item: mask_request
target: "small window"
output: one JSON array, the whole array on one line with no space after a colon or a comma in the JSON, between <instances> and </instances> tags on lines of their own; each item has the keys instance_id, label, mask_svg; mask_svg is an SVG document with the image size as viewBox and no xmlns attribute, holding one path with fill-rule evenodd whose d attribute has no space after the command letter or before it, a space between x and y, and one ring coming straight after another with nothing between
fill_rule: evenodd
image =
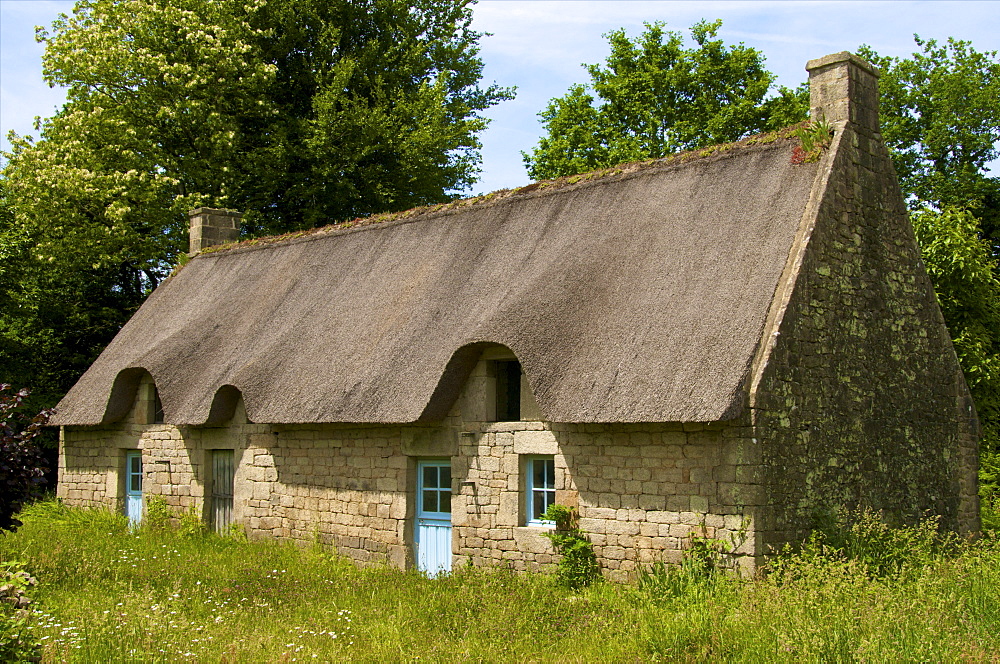
<instances>
[{"instance_id":1,"label":"small window","mask_svg":"<svg viewBox=\"0 0 1000 664\"><path fill-rule=\"evenodd\" d=\"M153 412L152 423L157 424L164 423L164 415L163 406L157 389L154 386L153 391Z\"/></svg>"},{"instance_id":2,"label":"small window","mask_svg":"<svg viewBox=\"0 0 1000 664\"><path fill-rule=\"evenodd\" d=\"M496 370L496 421L519 421L521 417L520 407L521 403L521 366L519 361L499 361L495 362Z\"/></svg>"},{"instance_id":3,"label":"small window","mask_svg":"<svg viewBox=\"0 0 1000 664\"><path fill-rule=\"evenodd\" d=\"M449 462L428 461L420 464L420 500L418 509L421 516L451 514L451 468Z\"/></svg>"},{"instance_id":4,"label":"small window","mask_svg":"<svg viewBox=\"0 0 1000 664\"><path fill-rule=\"evenodd\" d=\"M525 489L527 522L528 526L539 526L552 525L551 521L543 520L542 516L550 505L555 504L555 472L554 457L550 456L532 457L526 461L526 485Z\"/></svg>"}]
</instances>

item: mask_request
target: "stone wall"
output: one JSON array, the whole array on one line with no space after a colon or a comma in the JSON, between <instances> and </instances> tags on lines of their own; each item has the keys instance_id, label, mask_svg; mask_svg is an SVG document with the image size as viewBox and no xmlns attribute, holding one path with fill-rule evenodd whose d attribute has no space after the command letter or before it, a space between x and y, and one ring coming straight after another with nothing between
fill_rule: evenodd
<instances>
[{"instance_id":1,"label":"stone wall","mask_svg":"<svg viewBox=\"0 0 1000 664\"><path fill-rule=\"evenodd\" d=\"M554 560L550 543L542 535L544 528L527 526L523 470L527 456L554 455L556 470L556 502L578 508L580 527L588 534L606 577L626 581L639 566L659 562L678 563L693 534L736 543L739 565L752 566L753 525L746 511L748 488L737 479L751 474L750 446L739 428L720 424L571 425L534 422L486 424L481 431L464 435L454 464L459 493L453 501L457 564L505 564L517 570L538 570Z\"/></svg>"},{"instance_id":2,"label":"stone wall","mask_svg":"<svg viewBox=\"0 0 1000 664\"><path fill-rule=\"evenodd\" d=\"M890 520L908 524L928 513L941 515L945 527L966 531L979 528L976 496L977 424L972 403L916 244L888 154L878 134L876 81L873 71L852 60L817 63L824 85L813 85L814 96L852 93L851 102L823 99L813 107L835 109L836 136L826 155L813 201L804 221L799 254L789 264L794 288L780 297L777 325L750 396L755 435L762 443L761 481L766 499L756 525L762 534L762 551L803 539L817 519L836 509L863 506L883 510Z\"/></svg>"},{"instance_id":3,"label":"stone wall","mask_svg":"<svg viewBox=\"0 0 1000 664\"><path fill-rule=\"evenodd\" d=\"M117 426L103 427L68 427L61 431L58 496L69 504L106 507L118 511L123 509L125 493L124 486L125 452L139 449L142 453L144 495L159 495L177 512L193 509L207 521L206 489L209 485L208 452L214 449L234 449L238 469L241 450L240 443L253 431L265 428L258 425L237 425L226 431L226 435L167 424L143 424L127 422ZM242 485L239 469L236 478L237 492ZM214 442L207 446L201 441L204 437Z\"/></svg>"},{"instance_id":4,"label":"stone wall","mask_svg":"<svg viewBox=\"0 0 1000 664\"><path fill-rule=\"evenodd\" d=\"M69 504L123 510L125 451L142 450L144 496L162 496L176 514L191 509L210 522L210 451L231 448L234 452L233 522L242 525L250 536L269 536L321 542L359 562L387 561L404 567L407 557L409 459L400 453L400 430L370 427L348 428L331 425L303 427L276 427L236 421L225 427L179 427L167 424L138 424L130 422L108 427L65 427L61 441L59 497Z\"/></svg>"},{"instance_id":5,"label":"stone wall","mask_svg":"<svg viewBox=\"0 0 1000 664\"><path fill-rule=\"evenodd\" d=\"M236 469L233 519L252 536L271 536L325 544L360 563L386 562L402 567L412 565L417 461L432 458L451 458L454 564L501 565L520 570L541 570L557 560L543 526L526 526L524 469L529 456L552 455L556 466L557 502L579 508L580 526L589 533L605 575L624 581L641 565L660 561L677 563L694 534L736 542L743 566L753 566L754 527L746 509L755 491L741 480L754 474L746 427L721 424L567 425L539 421L489 422L489 361L481 361L443 426L258 425L247 422L241 404L231 422L222 427L188 427L143 423L141 398L125 423L103 427L69 427L63 432L60 496L70 504L101 505L122 510L124 451L142 449L145 495L161 495L176 511L191 510L209 518L210 450L233 449ZM527 415L533 416L531 392L525 384L523 397Z\"/></svg>"},{"instance_id":6,"label":"stone wall","mask_svg":"<svg viewBox=\"0 0 1000 664\"><path fill-rule=\"evenodd\" d=\"M297 427L285 426L275 427L272 434L251 435L244 456L244 495L242 521L251 534L314 541L333 546L340 553L362 563L389 562L401 567L406 565L409 555L408 532L411 503L407 489L410 484L410 459L401 453L401 428L314 425Z\"/></svg>"},{"instance_id":7,"label":"stone wall","mask_svg":"<svg viewBox=\"0 0 1000 664\"><path fill-rule=\"evenodd\" d=\"M107 508L122 512L124 503L124 450L129 449L138 449L142 431L140 427L121 426L115 431L100 428L72 427L61 431L57 496L68 504Z\"/></svg>"}]
</instances>

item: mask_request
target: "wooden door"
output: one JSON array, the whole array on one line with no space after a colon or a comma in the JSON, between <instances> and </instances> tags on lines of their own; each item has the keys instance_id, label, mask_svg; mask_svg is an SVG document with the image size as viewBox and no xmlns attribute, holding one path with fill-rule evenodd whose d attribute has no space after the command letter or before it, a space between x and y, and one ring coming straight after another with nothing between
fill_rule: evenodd
<instances>
[{"instance_id":1,"label":"wooden door","mask_svg":"<svg viewBox=\"0 0 1000 664\"><path fill-rule=\"evenodd\" d=\"M417 515L415 539L418 568L430 575L450 572L452 558L451 507L451 475L450 460L427 460L418 462L417 473Z\"/></svg>"},{"instance_id":2,"label":"wooden door","mask_svg":"<svg viewBox=\"0 0 1000 664\"><path fill-rule=\"evenodd\" d=\"M215 531L221 534L228 532L232 519L233 500L234 456L233 450L214 450L211 452L212 472L211 522Z\"/></svg>"},{"instance_id":3,"label":"wooden door","mask_svg":"<svg viewBox=\"0 0 1000 664\"><path fill-rule=\"evenodd\" d=\"M125 513L130 523L136 525L141 522L143 510L143 500L142 485L143 475L141 451L134 450L125 452Z\"/></svg>"}]
</instances>

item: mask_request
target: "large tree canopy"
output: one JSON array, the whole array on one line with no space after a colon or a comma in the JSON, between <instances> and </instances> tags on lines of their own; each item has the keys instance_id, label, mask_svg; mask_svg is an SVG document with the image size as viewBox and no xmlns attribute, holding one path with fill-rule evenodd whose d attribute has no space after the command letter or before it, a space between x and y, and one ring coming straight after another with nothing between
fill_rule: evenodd
<instances>
[{"instance_id":1,"label":"large tree canopy","mask_svg":"<svg viewBox=\"0 0 1000 664\"><path fill-rule=\"evenodd\" d=\"M978 219L967 209L947 205L942 211L925 208L911 215L915 232L943 314L954 342L955 349L976 402L984 432L984 448L1000 452L1000 280L997 262L992 255L990 243L980 237Z\"/></svg>"},{"instance_id":2,"label":"large tree canopy","mask_svg":"<svg viewBox=\"0 0 1000 664\"><path fill-rule=\"evenodd\" d=\"M69 86L65 110L42 127L44 139L65 148L79 140L81 150L97 149L124 163L100 164L108 173L165 178L169 195L245 210L248 221L271 232L441 201L473 184L479 160L477 134L487 123L478 113L511 95L499 87L478 88L483 63L477 56L478 33L471 30L469 0L256 0L79 0L73 16L61 19L39 37L46 44L45 75L51 83Z\"/></svg>"},{"instance_id":3,"label":"large tree canopy","mask_svg":"<svg viewBox=\"0 0 1000 664\"><path fill-rule=\"evenodd\" d=\"M987 163L1000 157L1000 64L996 52L978 53L969 42L951 39L944 44L915 37L919 50L908 58L883 57L866 45L859 48L859 54L874 64L881 72L879 83L882 134L891 152L900 182L914 210L930 205L940 209L946 206L963 206L974 212L981 222L981 231L992 244L994 254L1000 257L1000 180L987 176Z\"/></svg>"},{"instance_id":4,"label":"large tree canopy","mask_svg":"<svg viewBox=\"0 0 1000 664\"><path fill-rule=\"evenodd\" d=\"M1000 179L988 175L987 164L1000 156L1000 63L995 52L978 53L969 42L949 38L944 45L914 36L919 49L908 58L882 57L865 45L857 51L881 71L879 82L881 129L912 212L911 218L934 286L968 382L976 401L984 431L983 450L988 456L1000 453L1000 246ZM1000 456L984 457L994 468Z\"/></svg>"},{"instance_id":5,"label":"large tree canopy","mask_svg":"<svg viewBox=\"0 0 1000 664\"><path fill-rule=\"evenodd\" d=\"M468 0L79 0L71 16L63 16L37 37L45 44L44 73L50 83L68 86L67 103L54 117L38 122L38 140L13 136L0 188L0 380L32 386L36 395L64 392L186 249L186 211L201 204L244 210L246 233L275 233L451 199L474 182L480 162L478 133L488 124L480 112L512 95L510 89L479 85L482 67ZM31 368L45 363L44 377Z\"/></svg>"},{"instance_id":6,"label":"large tree canopy","mask_svg":"<svg viewBox=\"0 0 1000 664\"><path fill-rule=\"evenodd\" d=\"M682 33L665 30L663 22L647 23L643 35L632 41L622 29L607 34L611 49L605 65L586 65L592 84L572 86L566 96L554 99L540 114L547 133L531 153L523 155L530 177L541 179L578 173L627 161L661 157L676 151L736 140L745 136L785 126L805 119L808 111L808 92L804 86L794 91L781 87L773 97L775 76L765 68L763 54L742 44L730 48L716 37L721 21L700 22L690 29L696 46L686 49Z\"/></svg>"}]
</instances>

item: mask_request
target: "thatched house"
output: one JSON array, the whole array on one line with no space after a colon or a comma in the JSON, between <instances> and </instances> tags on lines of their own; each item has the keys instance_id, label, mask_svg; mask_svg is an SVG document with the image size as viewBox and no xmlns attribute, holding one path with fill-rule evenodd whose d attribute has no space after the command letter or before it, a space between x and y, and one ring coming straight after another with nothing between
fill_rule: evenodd
<instances>
[{"instance_id":1,"label":"thatched house","mask_svg":"<svg viewBox=\"0 0 1000 664\"><path fill-rule=\"evenodd\" d=\"M194 509L220 528L236 523L252 535L322 540L358 561L385 560L432 570L470 562L534 569L553 556L538 515L553 501L576 507L607 576L623 579L643 563L678 560L692 533L737 540L740 565L750 569L771 549L806 536L816 516L842 506L870 506L904 522L930 512L960 532L977 529L977 419L916 244L878 123L876 73L862 60L843 52L809 63L813 113L831 122L835 135L816 161L797 159L798 139L777 135L396 216L289 237L236 244L201 252L154 293L60 404L56 422L62 425L59 495L70 504L118 506L140 519L143 496L159 495L177 509ZM192 218L192 250L234 237L239 215L202 208Z\"/></svg>"}]
</instances>

